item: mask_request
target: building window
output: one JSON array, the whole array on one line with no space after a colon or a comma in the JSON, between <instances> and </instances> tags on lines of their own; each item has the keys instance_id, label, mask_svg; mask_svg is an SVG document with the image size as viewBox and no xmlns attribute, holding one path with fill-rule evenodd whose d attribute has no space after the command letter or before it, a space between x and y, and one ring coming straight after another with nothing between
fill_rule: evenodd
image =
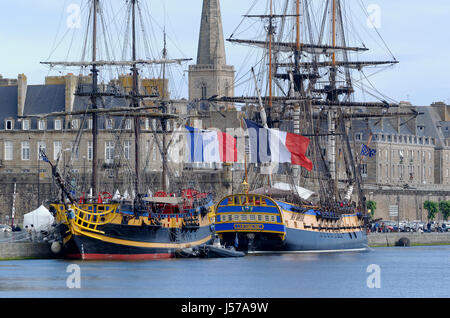
<instances>
[{"instance_id":1,"label":"building window","mask_svg":"<svg viewBox=\"0 0 450 318\"><path fill-rule=\"evenodd\" d=\"M54 160L57 160L60 155L60 154L62 150L62 141L54 141Z\"/></svg>"},{"instance_id":2,"label":"building window","mask_svg":"<svg viewBox=\"0 0 450 318\"><path fill-rule=\"evenodd\" d=\"M106 141L105 144L105 162L109 164L109 163L113 163L114 159L114 142L112 141Z\"/></svg>"},{"instance_id":3,"label":"building window","mask_svg":"<svg viewBox=\"0 0 450 318\"><path fill-rule=\"evenodd\" d=\"M88 141L87 146L87 158L89 161L93 160L93 145L92 141Z\"/></svg>"},{"instance_id":4,"label":"building window","mask_svg":"<svg viewBox=\"0 0 450 318\"><path fill-rule=\"evenodd\" d=\"M59 119L55 119L54 124L54 129L57 130L62 130L62 121Z\"/></svg>"},{"instance_id":5,"label":"building window","mask_svg":"<svg viewBox=\"0 0 450 318\"><path fill-rule=\"evenodd\" d=\"M202 84L201 91L201 95L203 100L207 99L207 89L206 84Z\"/></svg>"},{"instance_id":6,"label":"building window","mask_svg":"<svg viewBox=\"0 0 450 318\"><path fill-rule=\"evenodd\" d=\"M361 173L363 177L367 177L368 170L367 168L367 164L362 164L361 167Z\"/></svg>"},{"instance_id":7,"label":"building window","mask_svg":"<svg viewBox=\"0 0 450 318\"><path fill-rule=\"evenodd\" d=\"M446 172L446 176L448 179L449 175L449 170L447 167Z\"/></svg>"},{"instance_id":8,"label":"building window","mask_svg":"<svg viewBox=\"0 0 450 318\"><path fill-rule=\"evenodd\" d=\"M90 131L91 130L93 126L93 122L92 119L88 119L87 123L87 127Z\"/></svg>"},{"instance_id":9,"label":"building window","mask_svg":"<svg viewBox=\"0 0 450 318\"><path fill-rule=\"evenodd\" d=\"M42 156L41 155L40 150L42 150L42 152L46 153L46 142L42 141L39 141L37 144L37 154L38 160L42 160Z\"/></svg>"},{"instance_id":10,"label":"building window","mask_svg":"<svg viewBox=\"0 0 450 318\"><path fill-rule=\"evenodd\" d=\"M45 130L46 128L45 120L39 120L38 123L38 129L41 130Z\"/></svg>"},{"instance_id":11,"label":"building window","mask_svg":"<svg viewBox=\"0 0 450 318\"><path fill-rule=\"evenodd\" d=\"M30 160L30 142L28 141L23 141L21 144L22 147L20 148L22 149L21 154L22 154L21 159L24 160Z\"/></svg>"},{"instance_id":12,"label":"building window","mask_svg":"<svg viewBox=\"0 0 450 318\"><path fill-rule=\"evenodd\" d=\"M79 129L79 121L77 119L73 119L75 120L72 120L72 129L75 130Z\"/></svg>"},{"instance_id":13,"label":"building window","mask_svg":"<svg viewBox=\"0 0 450 318\"><path fill-rule=\"evenodd\" d=\"M13 130L13 121L11 120L6 120L5 123L5 130Z\"/></svg>"},{"instance_id":14,"label":"building window","mask_svg":"<svg viewBox=\"0 0 450 318\"><path fill-rule=\"evenodd\" d=\"M13 142L11 141L5 141L4 144L4 160L13 160Z\"/></svg>"},{"instance_id":15,"label":"building window","mask_svg":"<svg viewBox=\"0 0 450 318\"><path fill-rule=\"evenodd\" d=\"M131 128L131 119L126 119L125 124L125 128L126 130L130 130Z\"/></svg>"},{"instance_id":16,"label":"building window","mask_svg":"<svg viewBox=\"0 0 450 318\"><path fill-rule=\"evenodd\" d=\"M29 130L30 128L30 121L28 120L23 120L22 125L22 129L25 130Z\"/></svg>"},{"instance_id":17,"label":"building window","mask_svg":"<svg viewBox=\"0 0 450 318\"><path fill-rule=\"evenodd\" d=\"M124 141L124 155L125 159L129 160L131 156L130 157L131 149L131 141Z\"/></svg>"},{"instance_id":18,"label":"building window","mask_svg":"<svg viewBox=\"0 0 450 318\"><path fill-rule=\"evenodd\" d=\"M108 129L113 129L113 119L107 119L105 123L105 128Z\"/></svg>"}]
</instances>

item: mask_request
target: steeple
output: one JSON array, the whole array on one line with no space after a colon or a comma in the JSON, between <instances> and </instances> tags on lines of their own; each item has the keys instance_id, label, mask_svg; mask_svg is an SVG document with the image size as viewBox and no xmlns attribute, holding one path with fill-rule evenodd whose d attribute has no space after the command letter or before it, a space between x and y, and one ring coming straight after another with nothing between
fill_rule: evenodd
<instances>
[{"instance_id":1,"label":"steeple","mask_svg":"<svg viewBox=\"0 0 450 318\"><path fill-rule=\"evenodd\" d=\"M198 48L197 65L225 65L226 63L224 39L220 7L219 0L204 0L202 14Z\"/></svg>"},{"instance_id":2,"label":"steeple","mask_svg":"<svg viewBox=\"0 0 450 318\"><path fill-rule=\"evenodd\" d=\"M223 32L222 20L219 0L203 0L203 5L200 30L196 65L190 65L189 70L189 100L205 100L215 95L231 97L234 96L234 67L226 65L226 57ZM201 107L208 107L207 103L203 102Z\"/></svg>"}]
</instances>

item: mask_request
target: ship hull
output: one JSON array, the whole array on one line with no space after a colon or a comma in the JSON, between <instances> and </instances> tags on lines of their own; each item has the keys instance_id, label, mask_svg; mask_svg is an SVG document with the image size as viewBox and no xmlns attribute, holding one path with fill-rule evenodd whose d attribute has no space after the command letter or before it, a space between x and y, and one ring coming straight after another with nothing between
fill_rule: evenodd
<instances>
[{"instance_id":1,"label":"ship hull","mask_svg":"<svg viewBox=\"0 0 450 318\"><path fill-rule=\"evenodd\" d=\"M323 233L305 230L291 229L287 228L286 231L286 238L284 242L280 242L275 240L271 241L261 240L257 240L255 248L248 251L251 253L260 253L287 252L291 253L302 252L314 252L312 251L324 252L361 250L365 250L368 245L367 236L365 232L361 231L350 233Z\"/></svg>"},{"instance_id":2,"label":"ship hull","mask_svg":"<svg viewBox=\"0 0 450 318\"><path fill-rule=\"evenodd\" d=\"M231 245L238 246L239 250L244 250L250 253L290 253L311 252L315 251L320 252L347 251L363 250L367 249L368 244L366 232L360 231L349 233L323 233L312 231L293 229L287 228L285 240L281 240L279 236L269 235L262 233L238 233L238 238L236 241L236 233L225 234L222 236L225 244L229 246ZM253 239L248 239L248 234L254 235Z\"/></svg>"},{"instance_id":3,"label":"ship hull","mask_svg":"<svg viewBox=\"0 0 450 318\"><path fill-rule=\"evenodd\" d=\"M216 207L217 218L216 231L226 246L234 245L237 249L251 253L291 253L365 250L369 246L362 218L358 214L352 213L339 215L323 213L316 208L296 206L292 204L275 200L267 196L248 194L239 194L224 198Z\"/></svg>"},{"instance_id":4,"label":"ship hull","mask_svg":"<svg viewBox=\"0 0 450 318\"><path fill-rule=\"evenodd\" d=\"M214 216L208 212L212 202L200 209L189 210L184 213L170 214L151 214L146 210L138 211L138 217L122 208L118 213L117 205L111 204L98 205L94 204L85 205L80 208L72 206L73 212L67 212L64 205L55 204L53 208L60 222L60 232L62 239L62 248L61 256L68 259L123 260L167 259L175 257L176 250L212 243L214 229L213 224Z\"/></svg>"},{"instance_id":5,"label":"ship hull","mask_svg":"<svg viewBox=\"0 0 450 318\"><path fill-rule=\"evenodd\" d=\"M166 259L175 257L175 251L180 248L197 246L210 243L212 240L212 231L210 227L204 227L188 233L179 233L167 228L162 228L155 230L151 229L129 228L127 236L115 236L111 235L107 232L103 235L92 233L85 233L82 235L73 235L71 244L68 245L65 253L66 257L72 259L95 260L137 260Z\"/></svg>"}]
</instances>

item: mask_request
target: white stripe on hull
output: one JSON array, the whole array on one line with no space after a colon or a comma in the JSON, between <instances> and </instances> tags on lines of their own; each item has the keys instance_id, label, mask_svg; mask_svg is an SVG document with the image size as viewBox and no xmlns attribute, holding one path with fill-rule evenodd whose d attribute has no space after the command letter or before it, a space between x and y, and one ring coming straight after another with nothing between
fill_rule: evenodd
<instances>
[{"instance_id":1,"label":"white stripe on hull","mask_svg":"<svg viewBox=\"0 0 450 318\"><path fill-rule=\"evenodd\" d=\"M327 253L348 252L356 252L365 251L369 249L368 246L367 248L347 249L327 250L315 250L295 251L248 251L248 254L291 254L310 253Z\"/></svg>"}]
</instances>

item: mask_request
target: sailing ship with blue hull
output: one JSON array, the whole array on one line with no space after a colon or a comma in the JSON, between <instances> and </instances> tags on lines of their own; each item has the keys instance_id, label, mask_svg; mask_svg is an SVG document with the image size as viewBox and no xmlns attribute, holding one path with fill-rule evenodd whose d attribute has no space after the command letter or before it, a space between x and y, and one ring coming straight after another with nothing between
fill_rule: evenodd
<instances>
[{"instance_id":1,"label":"sailing ship with blue hull","mask_svg":"<svg viewBox=\"0 0 450 318\"><path fill-rule=\"evenodd\" d=\"M349 46L347 42L348 29L344 19L351 16L346 12L351 4L343 0L289 0L281 1L269 0L266 7L268 12L264 14L246 14L238 28L228 41L262 49L263 55L258 57L260 73L256 74L253 67L251 71L257 97L216 98L218 101L245 104L242 128L247 130L246 171L240 192L222 198L216 205L216 231L223 243L251 253L278 253L318 251L346 251L365 250L368 246L366 227L372 220L367 208L361 173L364 161L374 154L369 151L370 139L361 153L351 147L354 134L352 126L353 121L371 118L396 117L404 116L410 118L418 115L412 112L393 112L388 110L399 106L381 99L376 102L355 102L354 70L360 71L366 67L397 64L396 60L377 62L352 61L353 55L368 51L365 46ZM245 34L246 30L255 30L255 19L263 22L260 41L253 33L250 40L234 38L234 34ZM263 97L258 85L267 86L267 93ZM251 28L244 23L244 19L252 20ZM253 157L248 165L247 154ZM253 181L247 176L253 171ZM276 169L271 166L278 162Z\"/></svg>"},{"instance_id":2,"label":"sailing ship with blue hull","mask_svg":"<svg viewBox=\"0 0 450 318\"><path fill-rule=\"evenodd\" d=\"M333 212L322 212L319 206L302 206L280 201L268 196L248 193L232 195L225 198L217 205L216 233L220 234L224 243L249 252L265 253L315 251L364 250L367 246L367 237L362 218L362 214L348 209L347 214L340 214Z\"/></svg>"},{"instance_id":3,"label":"sailing ship with blue hull","mask_svg":"<svg viewBox=\"0 0 450 318\"><path fill-rule=\"evenodd\" d=\"M75 96L86 99L86 108L80 111L59 113L58 116L92 116L92 195L76 197L67 176L62 176L59 172L58 162L52 163L41 148L40 154L44 161L51 165L54 178L60 190L61 198L50 203L50 210L56 217L56 229L60 237L52 249L65 258L86 259L142 259L173 258L177 249L190 248L213 242L214 207L212 194L199 192L191 188L174 188L169 192L167 169L167 144L165 138L168 120L177 120L178 116L167 111L172 101L165 96L143 94L139 84L139 66L162 65L163 81L165 83L165 64L182 63L188 59L168 59L165 47L162 59L150 60L138 60L136 45L137 17L143 17L139 0L127 1L127 24L131 22L131 41L132 55L131 60L119 61L101 61L97 59L97 20L106 21L97 17L105 11L101 0L90 0L90 11L89 20L91 24L92 44L92 62L43 62L51 66L91 68L91 85L80 84ZM98 124L99 117L105 114L134 121L135 158L133 180L134 196L130 198L121 198L106 192L98 192L97 154ZM160 152L163 159L162 190L152 195L142 194L140 159L140 128L142 118L157 120L159 126L153 129L154 136L161 144ZM102 67L131 67L132 87L129 93L121 87L100 88L98 84L99 72ZM116 98L127 104L112 108L98 106L107 104L105 100ZM40 116L57 116L53 114L41 114ZM142 101L152 101L150 106ZM162 143L159 137L157 130L162 136Z\"/></svg>"}]
</instances>

